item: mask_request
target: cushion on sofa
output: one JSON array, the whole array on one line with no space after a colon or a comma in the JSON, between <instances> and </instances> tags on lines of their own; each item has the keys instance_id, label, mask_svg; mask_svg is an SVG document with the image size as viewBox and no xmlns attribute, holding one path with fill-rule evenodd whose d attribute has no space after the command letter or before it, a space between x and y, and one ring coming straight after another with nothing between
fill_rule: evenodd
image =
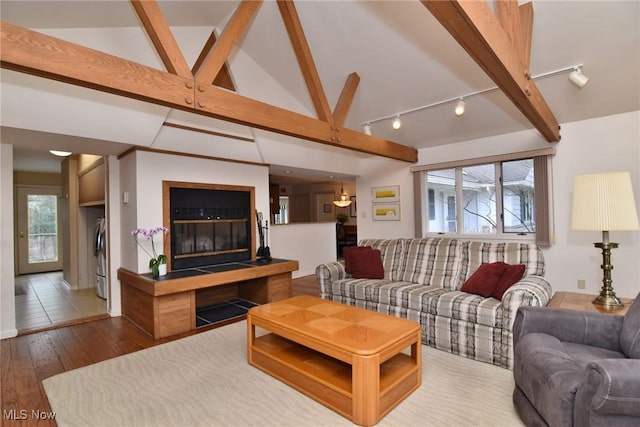
<instances>
[{"instance_id":1,"label":"cushion on sofa","mask_svg":"<svg viewBox=\"0 0 640 427\"><path fill-rule=\"evenodd\" d=\"M506 264L499 262L495 263L483 263L470 278L465 281L461 289L462 293L463 292L479 295L484 297L488 297L492 295L502 275L506 268Z\"/></svg>"},{"instance_id":2,"label":"cushion on sofa","mask_svg":"<svg viewBox=\"0 0 640 427\"><path fill-rule=\"evenodd\" d=\"M525 270L526 266L522 264L512 265L508 264L504 264L505 268L499 279L497 284L493 291L491 296L499 300L502 300L502 298L507 289L519 281L523 277Z\"/></svg>"},{"instance_id":3,"label":"cushion on sofa","mask_svg":"<svg viewBox=\"0 0 640 427\"><path fill-rule=\"evenodd\" d=\"M526 266L525 271L526 276L532 275L544 277L545 269L544 257L539 247L533 243L509 242L490 242L466 241L466 269L463 275L465 280L471 276L479 267L483 263L503 262L509 264L523 264Z\"/></svg>"},{"instance_id":4,"label":"cushion on sofa","mask_svg":"<svg viewBox=\"0 0 640 427\"><path fill-rule=\"evenodd\" d=\"M373 249L378 249L381 253L383 267L385 274L385 279L392 280L397 280L397 278L391 276L399 269L404 245L404 239L399 239L364 239L359 242L359 246L369 246Z\"/></svg>"},{"instance_id":5,"label":"cushion on sofa","mask_svg":"<svg viewBox=\"0 0 640 427\"><path fill-rule=\"evenodd\" d=\"M364 250L369 250L373 249L369 246L347 246L343 248L343 255L345 262L345 270L348 274L352 272L352 267L351 265L352 261L352 257L356 252Z\"/></svg>"},{"instance_id":6,"label":"cushion on sofa","mask_svg":"<svg viewBox=\"0 0 640 427\"><path fill-rule=\"evenodd\" d=\"M354 252L351 257L351 274L353 278L382 279L384 278L384 270L380 251L376 249L369 249L367 250L362 250Z\"/></svg>"},{"instance_id":7,"label":"cushion on sofa","mask_svg":"<svg viewBox=\"0 0 640 427\"><path fill-rule=\"evenodd\" d=\"M482 325L501 328L503 327L503 306L501 302L494 298L485 298L481 296L459 291L452 291L444 289L446 292L438 294L432 293L424 293L422 296L422 304L419 308L423 311L433 314L440 317L468 322L469 327L474 327L471 325ZM463 331L457 331L457 334L463 334Z\"/></svg>"},{"instance_id":8,"label":"cushion on sofa","mask_svg":"<svg viewBox=\"0 0 640 427\"><path fill-rule=\"evenodd\" d=\"M393 280L406 281L420 284L457 290L462 286L462 274L464 257L463 252L464 246L462 241L445 238L417 238L408 240L405 245L404 260L396 276L391 275Z\"/></svg>"}]
</instances>

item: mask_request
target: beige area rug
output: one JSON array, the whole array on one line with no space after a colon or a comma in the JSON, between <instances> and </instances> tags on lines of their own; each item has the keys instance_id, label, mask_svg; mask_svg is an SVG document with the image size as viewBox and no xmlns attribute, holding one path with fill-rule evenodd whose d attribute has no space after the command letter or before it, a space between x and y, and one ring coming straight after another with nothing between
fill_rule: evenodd
<instances>
[{"instance_id":1,"label":"beige area rug","mask_svg":"<svg viewBox=\"0 0 640 427\"><path fill-rule=\"evenodd\" d=\"M350 421L247 363L246 352L246 323L244 321L57 375L43 381L45 390L60 427L73 426L278 426L332 427L353 425ZM514 386L512 372L489 364L474 361L423 346L423 378L421 387L381 420L378 426L410 427L415 426L523 426L512 405L511 394Z\"/></svg>"}]
</instances>

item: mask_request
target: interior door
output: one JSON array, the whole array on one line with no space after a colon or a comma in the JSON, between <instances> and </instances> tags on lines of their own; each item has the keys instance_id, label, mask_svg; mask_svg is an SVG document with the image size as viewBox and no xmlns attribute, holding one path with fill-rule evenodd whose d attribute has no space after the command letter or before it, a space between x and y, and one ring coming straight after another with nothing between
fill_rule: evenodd
<instances>
[{"instance_id":1,"label":"interior door","mask_svg":"<svg viewBox=\"0 0 640 427\"><path fill-rule=\"evenodd\" d=\"M28 274L48 271L63 270L62 260L60 226L59 187L41 187L19 186L17 190L18 214L18 274Z\"/></svg>"}]
</instances>

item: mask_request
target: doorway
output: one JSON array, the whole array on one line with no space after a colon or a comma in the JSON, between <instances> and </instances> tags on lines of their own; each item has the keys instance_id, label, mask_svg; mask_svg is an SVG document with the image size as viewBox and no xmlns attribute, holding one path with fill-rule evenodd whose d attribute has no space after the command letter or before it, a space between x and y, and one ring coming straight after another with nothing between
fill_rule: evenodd
<instances>
[{"instance_id":1,"label":"doorway","mask_svg":"<svg viewBox=\"0 0 640 427\"><path fill-rule=\"evenodd\" d=\"M18 246L17 259L18 275L30 274L51 271L62 270L62 237L60 233L60 187L17 186L17 210Z\"/></svg>"},{"instance_id":2,"label":"doorway","mask_svg":"<svg viewBox=\"0 0 640 427\"><path fill-rule=\"evenodd\" d=\"M93 177L92 170L106 175L105 167L97 168L104 163L102 156L78 154L62 159L53 157L50 153L33 150L14 149L14 254L15 260L14 299L16 326L19 334L97 318L108 317L108 301L99 297L96 292L97 264L92 247L96 220L93 215L105 216L105 179L87 182L87 178ZM79 190L102 189L88 193L92 198L83 197L88 194Z\"/></svg>"}]
</instances>

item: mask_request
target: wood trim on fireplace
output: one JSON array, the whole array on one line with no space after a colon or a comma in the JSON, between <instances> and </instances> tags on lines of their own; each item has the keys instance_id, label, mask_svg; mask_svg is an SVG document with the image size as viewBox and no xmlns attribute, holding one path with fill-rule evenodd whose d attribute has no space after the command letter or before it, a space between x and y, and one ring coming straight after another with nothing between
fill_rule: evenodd
<instances>
[{"instance_id":1,"label":"wood trim on fireplace","mask_svg":"<svg viewBox=\"0 0 640 427\"><path fill-rule=\"evenodd\" d=\"M249 186L244 186L220 184L201 183L173 181L162 181L163 222L163 226L171 230L170 195L170 189L175 188L215 190L238 191L250 193L250 215L251 233L250 246L251 260L256 260L256 239L257 229L255 202L255 187ZM167 257L168 263L168 271L172 270L173 259L172 255L170 237L169 235L164 235L163 246L164 253Z\"/></svg>"}]
</instances>

